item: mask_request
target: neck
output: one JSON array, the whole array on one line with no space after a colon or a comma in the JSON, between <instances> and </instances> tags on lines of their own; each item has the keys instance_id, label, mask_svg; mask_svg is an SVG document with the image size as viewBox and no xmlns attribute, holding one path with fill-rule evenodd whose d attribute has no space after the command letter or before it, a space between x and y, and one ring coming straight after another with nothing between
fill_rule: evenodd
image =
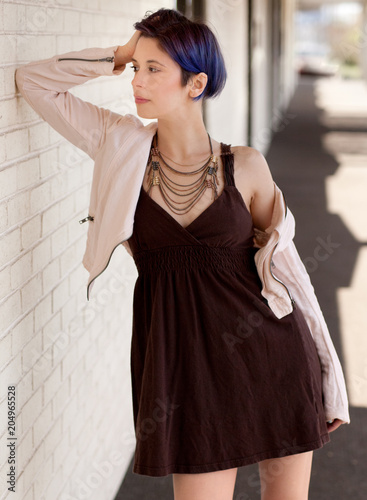
<instances>
[{"instance_id":1,"label":"neck","mask_svg":"<svg viewBox=\"0 0 367 500\"><path fill-rule=\"evenodd\" d=\"M210 153L210 144L208 134L204 125L201 113L200 115L187 117L177 117L168 119L164 118L158 118L158 125L157 133L158 141L158 147L162 154L179 163L194 163L202 160L208 157Z\"/></svg>"}]
</instances>

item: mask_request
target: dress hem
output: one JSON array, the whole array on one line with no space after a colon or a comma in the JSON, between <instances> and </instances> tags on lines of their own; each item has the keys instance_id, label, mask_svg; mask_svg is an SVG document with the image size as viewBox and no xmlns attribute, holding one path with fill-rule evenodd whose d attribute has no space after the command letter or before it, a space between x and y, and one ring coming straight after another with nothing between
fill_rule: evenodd
<instances>
[{"instance_id":1,"label":"dress hem","mask_svg":"<svg viewBox=\"0 0 367 500\"><path fill-rule=\"evenodd\" d=\"M303 444L297 445L292 447L275 450L271 450L259 453L250 457L239 458L210 464L192 465L173 464L162 467L151 467L138 464L134 462L133 469L133 473L143 475L154 477L160 477L175 473L184 473L189 474L213 472L233 468L254 464L267 459L278 458L314 450L321 448L330 441L330 435L327 433L320 436L318 440Z\"/></svg>"}]
</instances>

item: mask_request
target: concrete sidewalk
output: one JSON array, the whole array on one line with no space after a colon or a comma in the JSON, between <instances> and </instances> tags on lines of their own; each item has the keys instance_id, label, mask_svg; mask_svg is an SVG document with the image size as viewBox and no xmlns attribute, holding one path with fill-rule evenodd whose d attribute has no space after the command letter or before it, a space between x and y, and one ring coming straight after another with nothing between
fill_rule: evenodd
<instances>
[{"instance_id":1,"label":"concrete sidewalk","mask_svg":"<svg viewBox=\"0 0 367 500\"><path fill-rule=\"evenodd\" d=\"M351 405L351 424L343 426L331 434L331 442L314 453L309 500L365 500L367 496L367 367L366 303L367 263L366 245L367 241L366 207L367 177L367 93L363 83L338 80L302 77L282 124L282 129L275 132L267 157L274 179L285 194L287 202L296 219L296 246L309 272L346 375ZM131 465L115 500L173 500L172 477L154 478L132 474ZM234 496L234 500L260 500L258 469L256 465L239 468ZM323 251L316 250L321 246Z\"/></svg>"}]
</instances>

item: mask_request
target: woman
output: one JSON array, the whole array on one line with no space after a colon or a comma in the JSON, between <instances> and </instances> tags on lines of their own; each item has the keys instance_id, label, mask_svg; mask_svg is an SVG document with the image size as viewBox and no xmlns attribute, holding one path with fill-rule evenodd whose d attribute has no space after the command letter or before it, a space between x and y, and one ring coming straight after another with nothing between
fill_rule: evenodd
<instances>
[{"instance_id":1,"label":"woman","mask_svg":"<svg viewBox=\"0 0 367 500\"><path fill-rule=\"evenodd\" d=\"M174 10L161 9L135 24L136 31L126 45L104 49L88 49L29 64L17 70L17 82L23 96L53 127L95 160L88 217L79 222L89 222L86 253L82 262L90 272L87 293L96 277L105 269L116 246L122 243L135 260L139 274L135 285L131 355L134 421L137 440L133 472L151 476L173 475L175 500L232 499L238 466L259 463L263 500L307 499L313 451L330 441L329 433L349 421L348 406L342 370L307 274L292 243L294 221L262 155L254 148L221 144L208 135L202 118L202 100L219 95L225 83L226 73L223 58L214 35L206 25L192 22ZM73 97L67 89L100 75L119 75L131 61L134 74L132 83L138 116L158 120L146 126L133 115L122 116Z\"/></svg>"}]
</instances>

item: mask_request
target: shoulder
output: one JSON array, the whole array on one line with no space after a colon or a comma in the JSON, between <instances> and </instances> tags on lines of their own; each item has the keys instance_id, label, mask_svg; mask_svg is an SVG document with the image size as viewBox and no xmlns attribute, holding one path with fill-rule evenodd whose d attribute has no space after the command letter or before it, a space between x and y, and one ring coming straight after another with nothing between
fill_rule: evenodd
<instances>
[{"instance_id":1,"label":"shoulder","mask_svg":"<svg viewBox=\"0 0 367 500\"><path fill-rule=\"evenodd\" d=\"M236 166L239 171L245 170L249 171L254 170L265 169L265 170L269 169L268 165L265 158L261 152L256 149L252 147L246 146L235 146L231 148L235 158Z\"/></svg>"},{"instance_id":2,"label":"shoulder","mask_svg":"<svg viewBox=\"0 0 367 500\"><path fill-rule=\"evenodd\" d=\"M257 191L259 186L260 186L265 182L272 182L272 176L267 162L263 154L255 148L247 146L236 146L231 149L234 155L234 171L235 181L238 185L240 187L244 185L251 187L253 193Z\"/></svg>"}]
</instances>

